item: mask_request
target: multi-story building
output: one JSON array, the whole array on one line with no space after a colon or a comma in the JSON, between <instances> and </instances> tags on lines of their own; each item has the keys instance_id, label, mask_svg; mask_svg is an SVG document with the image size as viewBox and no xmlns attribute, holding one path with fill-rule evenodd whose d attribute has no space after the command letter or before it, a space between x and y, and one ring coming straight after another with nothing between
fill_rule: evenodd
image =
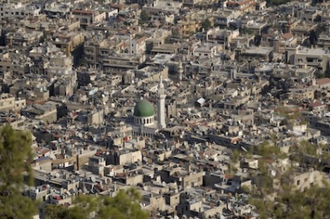
<instances>
[{"instance_id":1,"label":"multi-story building","mask_svg":"<svg viewBox=\"0 0 330 219\"><path fill-rule=\"evenodd\" d=\"M327 66L330 60L330 52L328 49L318 48L307 48L299 45L297 46L292 48L286 48L285 57L285 61L290 64L297 65L301 63L305 63L308 66L314 67L318 69L321 73L323 73L327 70Z\"/></svg>"},{"instance_id":2,"label":"multi-story building","mask_svg":"<svg viewBox=\"0 0 330 219\"><path fill-rule=\"evenodd\" d=\"M227 1L225 4L225 6L229 9L238 10L242 12L246 12L255 10L255 6L256 0L237 0L239 1L233 0L235 1Z\"/></svg>"},{"instance_id":3,"label":"multi-story building","mask_svg":"<svg viewBox=\"0 0 330 219\"><path fill-rule=\"evenodd\" d=\"M71 2L65 2L53 1L51 2L46 2L45 5L44 11L46 15L52 18L66 18L69 14L71 10L72 6L73 7Z\"/></svg>"},{"instance_id":4,"label":"multi-story building","mask_svg":"<svg viewBox=\"0 0 330 219\"><path fill-rule=\"evenodd\" d=\"M72 11L73 18L80 21L80 25L83 27L85 27L93 23L97 23L103 21L107 18L108 15L105 11L101 12L94 10L90 10L76 9Z\"/></svg>"},{"instance_id":5,"label":"multi-story building","mask_svg":"<svg viewBox=\"0 0 330 219\"><path fill-rule=\"evenodd\" d=\"M73 51L83 44L84 40L84 36L82 32L69 32L67 33L59 33L59 34L55 40L54 43L57 47L61 48L64 53L68 56L70 56Z\"/></svg>"},{"instance_id":6,"label":"multi-story building","mask_svg":"<svg viewBox=\"0 0 330 219\"><path fill-rule=\"evenodd\" d=\"M211 29L207 31L206 36L206 41L212 42L216 41L216 42L225 46L229 46L233 38L237 38L235 37L239 36L239 31L238 29L233 31L228 30L224 30L217 27L218 28Z\"/></svg>"},{"instance_id":7,"label":"multi-story building","mask_svg":"<svg viewBox=\"0 0 330 219\"><path fill-rule=\"evenodd\" d=\"M0 95L0 111L17 111L26 106L26 100L24 99L17 99L12 95L4 93Z\"/></svg>"},{"instance_id":8,"label":"multi-story building","mask_svg":"<svg viewBox=\"0 0 330 219\"><path fill-rule=\"evenodd\" d=\"M0 20L17 18L20 19L22 19L26 17L26 16L30 16L34 17L39 15L41 11L41 10L40 6L31 4L32 5L21 3L22 2L19 2L15 3L9 3L1 4L0 7Z\"/></svg>"},{"instance_id":9,"label":"multi-story building","mask_svg":"<svg viewBox=\"0 0 330 219\"><path fill-rule=\"evenodd\" d=\"M240 11L225 9L217 11L214 15L214 24L217 26L224 27L228 27L230 23L231 22L238 18L241 14L241 12Z\"/></svg>"}]
</instances>

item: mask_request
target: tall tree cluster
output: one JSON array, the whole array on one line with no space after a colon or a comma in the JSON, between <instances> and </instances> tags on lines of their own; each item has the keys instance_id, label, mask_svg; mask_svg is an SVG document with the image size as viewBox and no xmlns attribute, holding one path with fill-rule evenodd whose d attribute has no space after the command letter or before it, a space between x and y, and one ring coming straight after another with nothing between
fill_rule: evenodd
<instances>
[{"instance_id":1,"label":"tall tree cluster","mask_svg":"<svg viewBox=\"0 0 330 219\"><path fill-rule=\"evenodd\" d=\"M249 202L255 206L255 211L260 214L260 219L269 219L267 218L282 219L330 219L330 188L328 182L324 180L322 186L316 185L311 185L310 187L303 190L297 189L292 178L294 174L294 167L292 167L275 177L270 176L268 166L264 159L286 159L287 157L275 146L271 146L266 143L259 146L257 153L263 157L259 162L259 172L256 178L256 186L249 190L250 197ZM317 146L304 141L302 141L294 147L292 153L297 154L299 158L308 155L312 155L317 156L318 147L322 147L321 145ZM236 152L234 157L237 156L237 152ZM304 163L301 159L299 162ZM272 142L276 142L274 138Z\"/></svg>"},{"instance_id":2,"label":"tall tree cluster","mask_svg":"<svg viewBox=\"0 0 330 219\"><path fill-rule=\"evenodd\" d=\"M81 196L76 199L76 205L71 208L65 208L61 206L48 205L46 208L46 219L87 219L91 218L102 219L145 219L149 218L148 212L141 210L139 202L141 198L139 192L135 189L129 189L125 191L121 189L115 197L105 196L97 196L85 195Z\"/></svg>"},{"instance_id":3,"label":"tall tree cluster","mask_svg":"<svg viewBox=\"0 0 330 219\"><path fill-rule=\"evenodd\" d=\"M34 201L28 197L24 196L23 192L26 185L33 186L33 178L32 171L30 164L33 159L33 154L31 148L32 140L32 136L29 132L13 130L10 125L6 125L0 128L0 219L27 219L31 218L38 213L42 203ZM149 218L149 213L141 209L139 201L141 197L138 191L132 188L125 191L121 189L114 197L106 196L79 195L76 199L73 206L68 208L60 205L46 205L45 210L45 218L50 219L88 219L92 218L99 219L145 219Z\"/></svg>"},{"instance_id":4,"label":"tall tree cluster","mask_svg":"<svg viewBox=\"0 0 330 219\"><path fill-rule=\"evenodd\" d=\"M28 180L27 184L32 185L32 180L31 169L28 164L32 159L31 145L32 141L31 134L27 132L13 130L10 125L4 125L0 130L0 218L19 219L31 218L37 211L36 203L27 197L23 196L22 193L25 183L24 182L24 175L26 175Z\"/></svg>"}]
</instances>

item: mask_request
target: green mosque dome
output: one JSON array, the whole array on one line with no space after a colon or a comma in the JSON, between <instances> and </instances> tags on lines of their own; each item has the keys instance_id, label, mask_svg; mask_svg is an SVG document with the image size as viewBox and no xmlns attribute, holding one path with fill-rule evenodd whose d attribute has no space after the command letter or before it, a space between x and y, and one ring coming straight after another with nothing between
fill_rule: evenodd
<instances>
[{"instance_id":1,"label":"green mosque dome","mask_svg":"<svg viewBox=\"0 0 330 219\"><path fill-rule=\"evenodd\" d=\"M153 104L148 101L143 99L138 102L134 108L134 116L139 117L150 117L155 115L155 112Z\"/></svg>"}]
</instances>

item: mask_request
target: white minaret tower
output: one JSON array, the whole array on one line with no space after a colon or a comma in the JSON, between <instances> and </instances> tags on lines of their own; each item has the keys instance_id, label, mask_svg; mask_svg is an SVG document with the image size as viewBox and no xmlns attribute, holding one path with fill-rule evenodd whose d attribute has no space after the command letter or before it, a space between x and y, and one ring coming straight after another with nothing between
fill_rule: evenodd
<instances>
[{"instance_id":1,"label":"white minaret tower","mask_svg":"<svg viewBox=\"0 0 330 219\"><path fill-rule=\"evenodd\" d=\"M179 78L180 83L182 81L183 73L183 68L181 60L180 59L178 68Z\"/></svg>"},{"instance_id":2,"label":"white minaret tower","mask_svg":"<svg viewBox=\"0 0 330 219\"><path fill-rule=\"evenodd\" d=\"M165 115L165 98L166 98L163 81L162 79L163 79L162 75L160 75L160 80L158 88L158 93L159 97L158 102L158 117L158 128L161 129L166 128Z\"/></svg>"}]
</instances>

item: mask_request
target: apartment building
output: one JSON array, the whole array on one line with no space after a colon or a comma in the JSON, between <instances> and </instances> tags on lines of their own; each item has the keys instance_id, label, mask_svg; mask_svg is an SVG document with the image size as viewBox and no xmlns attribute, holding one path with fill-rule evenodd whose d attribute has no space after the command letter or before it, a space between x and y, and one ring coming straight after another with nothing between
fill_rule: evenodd
<instances>
[{"instance_id":1,"label":"apartment building","mask_svg":"<svg viewBox=\"0 0 330 219\"><path fill-rule=\"evenodd\" d=\"M16 18L18 19L22 19L27 16L32 16L34 17L39 15L41 11L41 10L40 6L31 4L26 4L19 2L15 2L17 3L5 3L0 5L0 20L8 19L12 19Z\"/></svg>"},{"instance_id":2,"label":"apartment building","mask_svg":"<svg viewBox=\"0 0 330 219\"><path fill-rule=\"evenodd\" d=\"M161 13L168 14L178 14L180 9L182 6L182 2L178 2L170 1L172 2L160 0L155 0L151 5L149 4L143 6L142 10L146 12L149 16L156 15L161 15Z\"/></svg>"},{"instance_id":3,"label":"apartment building","mask_svg":"<svg viewBox=\"0 0 330 219\"><path fill-rule=\"evenodd\" d=\"M241 15L241 12L237 10L224 9L217 11L214 15L214 23L216 26L225 27L229 27L230 22L233 21Z\"/></svg>"},{"instance_id":4,"label":"apartment building","mask_svg":"<svg viewBox=\"0 0 330 219\"><path fill-rule=\"evenodd\" d=\"M46 123L52 123L56 121L57 121L57 109L55 105L53 104L47 104L47 103L43 105L39 104L35 104L26 108L23 110L22 111L22 115L31 116L38 120L39 120Z\"/></svg>"},{"instance_id":5,"label":"apartment building","mask_svg":"<svg viewBox=\"0 0 330 219\"><path fill-rule=\"evenodd\" d=\"M27 57L21 54L17 53L12 53L6 52L8 53L4 53L0 54L0 72L2 73L11 72L15 75L22 75L26 73L29 73L30 69L30 65L31 67L33 64Z\"/></svg>"},{"instance_id":6,"label":"apartment building","mask_svg":"<svg viewBox=\"0 0 330 219\"><path fill-rule=\"evenodd\" d=\"M107 157L106 159L107 163L113 164L116 165L121 165L138 162L138 161L142 161L142 154L140 150L134 149L121 149L123 150L111 152Z\"/></svg>"},{"instance_id":7,"label":"apartment building","mask_svg":"<svg viewBox=\"0 0 330 219\"><path fill-rule=\"evenodd\" d=\"M16 99L13 95L4 93L0 95L0 111L18 111L26 106L26 100L24 99Z\"/></svg>"},{"instance_id":8,"label":"apartment building","mask_svg":"<svg viewBox=\"0 0 330 219\"><path fill-rule=\"evenodd\" d=\"M71 2L66 2L52 1L50 2L46 2L45 5L44 11L47 16L53 18L66 18L69 14L71 12L71 8L73 7Z\"/></svg>"},{"instance_id":9,"label":"apartment building","mask_svg":"<svg viewBox=\"0 0 330 219\"><path fill-rule=\"evenodd\" d=\"M109 56L103 60L103 69L104 73L109 74L120 74L130 69L134 69L143 63L146 59L145 54L121 54L123 55Z\"/></svg>"},{"instance_id":10,"label":"apartment building","mask_svg":"<svg viewBox=\"0 0 330 219\"><path fill-rule=\"evenodd\" d=\"M330 62L330 53L328 49L320 48L308 48L300 46L295 47L291 48L286 48L285 57L286 64L287 63L295 65L299 65L300 63L304 63L308 66L314 67L318 69L321 73L325 73L329 60Z\"/></svg>"},{"instance_id":11,"label":"apartment building","mask_svg":"<svg viewBox=\"0 0 330 219\"><path fill-rule=\"evenodd\" d=\"M107 18L107 13L103 11L103 12L98 11L94 10L82 9L76 9L72 11L73 18L80 22L81 27L85 27L93 23L97 23L103 21Z\"/></svg>"},{"instance_id":12,"label":"apartment building","mask_svg":"<svg viewBox=\"0 0 330 219\"><path fill-rule=\"evenodd\" d=\"M238 29L233 31L229 30L220 29L219 27L215 28L214 28L207 31L206 36L206 41L210 42L214 42L215 41L219 44L221 44L225 46L229 46L232 41L232 39L238 37L239 35L240 34Z\"/></svg>"},{"instance_id":13,"label":"apartment building","mask_svg":"<svg viewBox=\"0 0 330 219\"><path fill-rule=\"evenodd\" d=\"M233 0L235 1L227 1L225 5L228 9L237 10L241 11L242 12L246 12L255 10L255 8L256 0L237 0L239 1Z\"/></svg>"},{"instance_id":14,"label":"apartment building","mask_svg":"<svg viewBox=\"0 0 330 219\"><path fill-rule=\"evenodd\" d=\"M71 32L71 31L67 33L60 33L55 40L54 43L57 47L61 48L62 51L68 56L70 56L73 51L83 44L84 40L84 36L82 32Z\"/></svg>"}]
</instances>

